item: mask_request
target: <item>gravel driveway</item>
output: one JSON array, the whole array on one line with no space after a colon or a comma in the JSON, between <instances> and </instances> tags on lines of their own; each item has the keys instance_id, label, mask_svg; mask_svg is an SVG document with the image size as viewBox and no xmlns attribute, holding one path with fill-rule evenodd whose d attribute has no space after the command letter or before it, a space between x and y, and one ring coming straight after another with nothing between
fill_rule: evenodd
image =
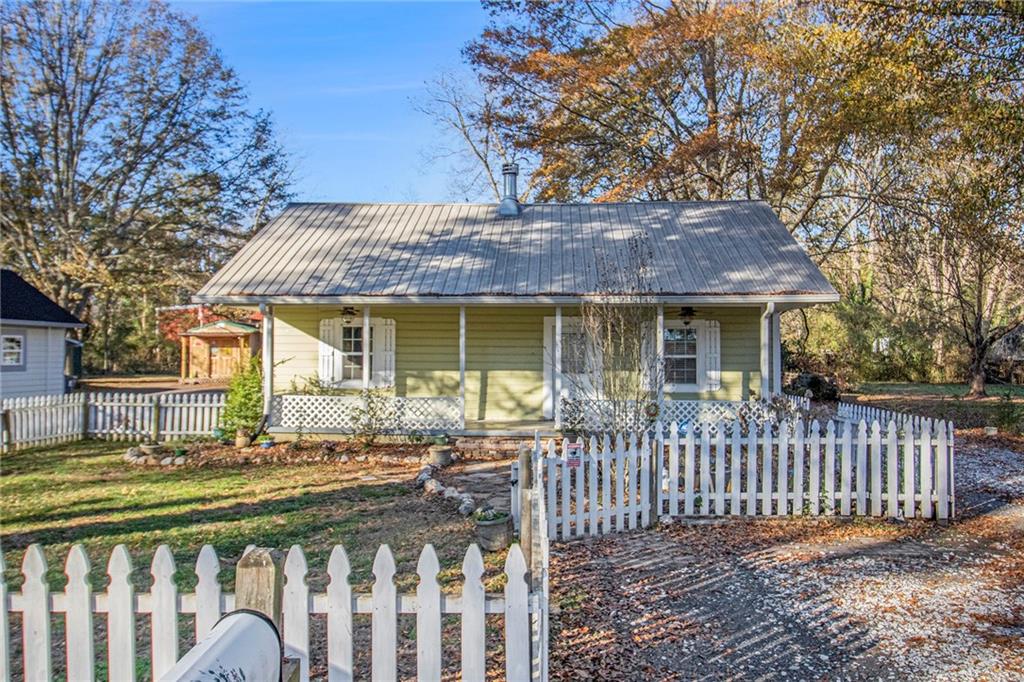
<instances>
[{"instance_id":1,"label":"gravel driveway","mask_svg":"<svg viewBox=\"0 0 1024 682\"><path fill-rule=\"evenodd\" d=\"M957 474L960 520L947 527L921 522L894 524L877 521L743 520L686 526L675 524L648 531L552 545L552 679L650 680L655 679L1024 679L1024 456L994 442L966 437L958 439Z\"/></svg>"}]
</instances>

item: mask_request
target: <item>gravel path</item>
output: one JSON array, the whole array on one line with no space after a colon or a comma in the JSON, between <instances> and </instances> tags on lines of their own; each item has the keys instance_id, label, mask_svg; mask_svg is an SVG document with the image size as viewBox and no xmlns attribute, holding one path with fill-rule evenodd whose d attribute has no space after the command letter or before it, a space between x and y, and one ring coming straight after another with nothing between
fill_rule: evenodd
<instances>
[{"instance_id":1,"label":"gravel path","mask_svg":"<svg viewBox=\"0 0 1024 682\"><path fill-rule=\"evenodd\" d=\"M895 524L873 521L765 520L665 526L653 530L553 545L552 586L552 679L666 679L969 679L1024 680L1024 455L978 438L958 440L957 482L961 520L947 527L921 522Z\"/></svg>"}]
</instances>

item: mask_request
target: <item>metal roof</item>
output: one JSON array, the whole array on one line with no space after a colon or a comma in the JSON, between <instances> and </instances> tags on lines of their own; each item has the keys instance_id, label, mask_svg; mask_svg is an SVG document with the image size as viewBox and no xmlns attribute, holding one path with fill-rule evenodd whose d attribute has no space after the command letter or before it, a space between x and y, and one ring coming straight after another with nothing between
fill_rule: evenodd
<instances>
[{"instance_id":1,"label":"metal roof","mask_svg":"<svg viewBox=\"0 0 1024 682\"><path fill-rule=\"evenodd\" d=\"M495 204L383 204L293 203L254 236L195 296L196 301L216 303L308 301L357 297L414 298L575 297L599 295L708 296L790 296L821 300L837 300L836 292L766 203L757 201L564 204L526 204L516 217L499 217ZM631 275L642 261L650 267L641 287Z\"/></svg>"},{"instance_id":2,"label":"metal roof","mask_svg":"<svg viewBox=\"0 0 1024 682\"><path fill-rule=\"evenodd\" d=\"M210 335L245 335L260 331L257 327L249 324L227 320L219 320L212 322L197 326L190 329L179 335L184 336L197 335L195 336Z\"/></svg>"}]
</instances>

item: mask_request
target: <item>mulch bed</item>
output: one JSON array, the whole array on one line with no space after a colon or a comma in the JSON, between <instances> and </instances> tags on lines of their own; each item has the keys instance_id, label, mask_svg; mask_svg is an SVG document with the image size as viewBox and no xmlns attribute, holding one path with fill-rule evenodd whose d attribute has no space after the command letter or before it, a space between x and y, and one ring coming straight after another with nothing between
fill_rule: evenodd
<instances>
[{"instance_id":1,"label":"mulch bed","mask_svg":"<svg viewBox=\"0 0 1024 682\"><path fill-rule=\"evenodd\" d=\"M383 443L366 446L350 441L327 441L299 441L276 444L268 449L255 446L239 449L230 444L212 443L202 443L188 446L187 465L199 467L274 464L370 463L393 465L418 466L427 455L427 445Z\"/></svg>"}]
</instances>

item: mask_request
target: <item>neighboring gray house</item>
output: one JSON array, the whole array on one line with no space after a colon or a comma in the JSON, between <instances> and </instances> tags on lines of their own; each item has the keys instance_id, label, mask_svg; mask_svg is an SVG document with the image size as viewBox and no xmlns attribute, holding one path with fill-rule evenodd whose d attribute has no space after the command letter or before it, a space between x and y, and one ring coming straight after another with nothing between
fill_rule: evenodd
<instances>
[{"instance_id":1,"label":"neighboring gray house","mask_svg":"<svg viewBox=\"0 0 1024 682\"><path fill-rule=\"evenodd\" d=\"M59 306L11 270L3 269L0 273L0 397L5 398L65 393L67 384L65 373L67 346L67 331L87 326Z\"/></svg>"}]
</instances>

